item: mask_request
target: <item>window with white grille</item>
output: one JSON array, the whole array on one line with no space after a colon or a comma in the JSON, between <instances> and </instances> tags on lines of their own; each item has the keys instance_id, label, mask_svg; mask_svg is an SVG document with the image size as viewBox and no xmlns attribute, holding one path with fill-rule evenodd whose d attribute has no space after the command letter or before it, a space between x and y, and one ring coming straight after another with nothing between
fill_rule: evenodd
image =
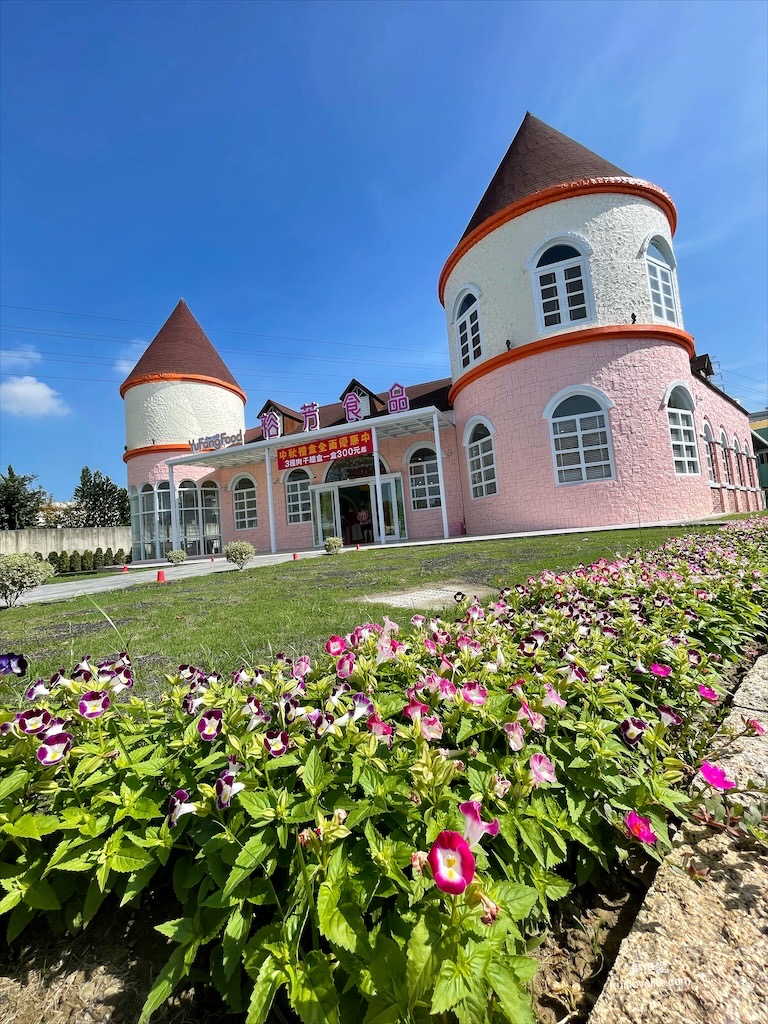
<instances>
[{"instance_id":1,"label":"window with white grille","mask_svg":"<svg viewBox=\"0 0 768 1024\"><path fill-rule=\"evenodd\" d=\"M723 461L725 482L728 486L733 484L733 479L730 461L729 448L727 438L724 432L721 432L720 441Z\"/></svg>"},{"instance_id":2,"label":"window with white grille","mask_svg":"<svg viewBox=\"0 0 768 1024\"><path fill-rule=\"evenodd\" d=\"M411 503L413 510L441 507L439 478L437 458L433 449L425 448L420 448L412 455L409 464L409 472Z\"/></svg>"},{"instance_id":3,"label":"window with white grille","mask_svg":"<svg viewBox=\"0 0 768 1024\"><path fill-rule=\"evenodd\" d=\"M708 480L710 484L716 484L716 480L714 467L713 452L714 438L709 424L705 422L703 429L704 448L707 468Z\"/></svg>"},{"instance_id":4,"label":"window with white grille","mask_svg":"<svg viewBox=\"0 0 768 1024\"><path fill-rule=\"evenodd\" d=\"M471 494L473 499L494 495L497 493L497 481L493 440L491 433L485 424L480 423L476 425L471 433L467 449Z\"/></svg>"},{"instance_id":5,"label":"window with white grille","mask_svg":"<svg viewBox=\"0 0 768 1024\"><path fill-rule=\"evenodd\" d=\"M592 396L581 394L574 394L564 400L555 408L551 420L551 433L556 477L558 484L577 483L614 478L614 473L607 413Z\"/></svg>"},{"instance_id":6,"label":"window with white grille","mask_svg":"<svg viewBox=\"0 0 768 1024\"><path fill-rule=\"evenodd\" d=\"M682 387L674 387L667 404L668 420L675 472L678 475L699 474L699 463L693 415L693 402L687 391Z\"/></svg>"},{"instance_id":7,"label":"window with white grille","mask_svg":"<svg viewBox=\"0 0 768 1024\"><path fill-rule=\"evenodd\" d=\"M257 524L257 499L255 486L251 478L243 477L237 481L233 489L235 529L240 530L255 528Z\"/></svg>"},{"instance_id":8,"label":"window with white grille","mask_svg":"<svg viewBox=\"0 0 768 1024\"><path fill-rule=\"evenodd\" d=\"M473 362L479 359L482 354L482 340L479 305L476 296L472 293L468 293L463 299L458 309L456 324L460 360L462 368L466 368Z\"/></svg>"},{"instance_id":9,"label":"window with white grille","mask_svg":"<svg viewBox=\"0 0 768 1024\"><path fill-rule=\"evenodd\" d=\"M309 489L310 483L309 475L304 470L296 469L288 475L285 485L287 512L288 522L292 524L311 521L311 498Z\"/></svg>"},{"instance_id":10,"label":"window with white grille","mask_svg":"<svg viewBox=\"0 0 768 1024\"><path fill-rule=\"evenodd\" d=\"M585 257L572 245L556 244L547 249L539 259L536 266L537 310L540 330L549 330L555 327L590 322L593 318L591 296L587 277Z\"/></svg>"},{"instance_id":11,"label":"window with white grille","mask_svg":"<svg viewBox=\"0 0 768 1024\"><path fill-rule=\"evenodd\" d=\"M646 254L646 261L654 319L677 325L678 319L674 290L672 265L669 259L657 244L650 242Z\"/></svg>"}]
</instances>

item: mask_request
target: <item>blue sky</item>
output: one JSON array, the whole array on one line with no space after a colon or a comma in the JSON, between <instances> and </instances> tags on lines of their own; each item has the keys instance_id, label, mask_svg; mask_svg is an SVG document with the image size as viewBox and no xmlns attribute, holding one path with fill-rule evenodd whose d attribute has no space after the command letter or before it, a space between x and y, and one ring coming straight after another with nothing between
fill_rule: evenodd
<instances>
[{"instance_id":1,"label":"blue sky","mask_svg":"<svg viewBox=\"0 0 768 1024\"><path fill-rule=\"evenodd\" d=\"M58 500L70 497L85 463L125 483L123 406L118 386L182 295L249 396L247 426L268 396L292 406L335 400L353 375L375 390L447 376L448 367L444 317L435 292L439 274L527 110L633 174L661 185L677 202L676 250L685 326L717 363L720 383L752 411L768 406L767 284L767 6L761 2L453 3L45 2L6 0L1 4L2 206L0 377L0 467L33 474Z\"/></svg>"}]
</instances>

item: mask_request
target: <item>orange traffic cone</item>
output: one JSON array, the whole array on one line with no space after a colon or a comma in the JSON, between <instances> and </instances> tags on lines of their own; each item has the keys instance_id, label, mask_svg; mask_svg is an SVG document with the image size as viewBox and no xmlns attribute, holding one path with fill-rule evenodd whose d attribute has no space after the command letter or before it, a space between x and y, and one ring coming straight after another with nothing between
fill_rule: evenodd
<instances>
[{"instance_id":1,"label":"orange traffic cone","mask_svg":"<svg viewBox=\"0 0 768 1024\"><path fill-rule=\"evenodd\" d=\"M125 573L129 572L128 566L127 565L123 565L122 570L123 573Z\"/></svg>"},{"instance_id":2,"label":"orange traffic cone","mask_svg":"<svg viewBox=\"0 0 768 1024\"><path fill-rule=\"evenodd\" d=\"M292 555L293 560L298 560L299 556L298 557L298 553L293 553L293 557Z\"/></svg>"},{"instance_id":3,"label":"orange traffic cone","mask_svg":"<svg viewBox=\"0 0 768 1024\"><path fill-rule=\"evenodd\" d=\"M360 550L360 545L358 542L356 545L356 550Z\"/></svg>"},{"instance_id":4,"label":"orange traffic cone","mask_svg":"<svg viewBox=\"0 0 768 1024\"><path fill-rule=\"evenodd\" d=\"M165 574L164 570L159 570L157 573L157 583L164 583L166 582L165 578Z\"/></svg>"},{"instance_id":5,"label":"orange traffic cone","mask_svg":"<svg viewBox=\"0 0 768 1024\"><path fill-rule=\"evenodd\" d=\"M215 561L214 556L211 556L210 561L213 562Z\"/></svg>"}]
</instances>

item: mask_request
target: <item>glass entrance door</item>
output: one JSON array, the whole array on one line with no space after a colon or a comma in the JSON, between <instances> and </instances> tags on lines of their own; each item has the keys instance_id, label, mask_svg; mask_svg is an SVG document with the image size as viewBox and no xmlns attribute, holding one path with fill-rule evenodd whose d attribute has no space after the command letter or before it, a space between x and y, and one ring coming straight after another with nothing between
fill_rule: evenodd
<instances>
[{"instance_id":1,"label":"glass entrance door","mask_svg":"<svg viewBox=\"0 0 768 1024\"><path fill-rule=\"evenodd\" d=\"M406 529L402 482L400 475L393 475L381 478L383 515L384 519L383 531L379 528L379 537L385 540L395 540L406 539ZM375 498L375 484L371 484L371 491L373 507L377 509Z\"/></svg>"},{"instance_id":2,"label":"glass entrance door","mask_svg":"<svg viewBox=\"0 0 768 1024\"><path fill-rule=\"evenodd\" d=\"M319 488L314 491L314 520L315 542L317 546L322 546L328 537L337 536L342 536L339 508L338 485Z\"/></svg>"}]
</instances>

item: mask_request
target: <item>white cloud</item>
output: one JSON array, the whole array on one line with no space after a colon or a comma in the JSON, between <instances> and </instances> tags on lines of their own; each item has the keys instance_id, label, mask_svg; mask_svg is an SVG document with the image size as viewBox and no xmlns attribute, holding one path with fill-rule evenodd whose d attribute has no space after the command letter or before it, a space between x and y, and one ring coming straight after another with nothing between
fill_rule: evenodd
<instances>
[{"instance_id":1,"label":"white cloud","mask_svg":"<svg viewBox=\"0 0 768 1024\"><path fill-rule=\"evenodd\" d=\"M10 415L31 418L39 418L47 416L66 416L70 411L60 394L33 376L22 377L12 377L0 384L0 409Z\"/></svg>"},{"instance_id":2,"label":"white cloud","mask_svg":"<svg viewBox=\"0 0 768 1024\"><path fill-rule=\"evenodd\" d=\"M127 376L135 366L146 347L146 341L142 339L134 339L124 348L114 363L114 370L123 377Z\"/></svg>"},{"instance_id":3,"label":"white cloud","mask_svg":"<svg viewBox=\"0 0 768 1024\"><path fill-rule=\"evenodd\" d=\"M4 372L18 371L22 372L31 369L33 365L40 363L42 360L42 356L33 346L25 345L19 345L13 348L8 348L0 349L0 365Z\"/></svg>"}]
</instances>

